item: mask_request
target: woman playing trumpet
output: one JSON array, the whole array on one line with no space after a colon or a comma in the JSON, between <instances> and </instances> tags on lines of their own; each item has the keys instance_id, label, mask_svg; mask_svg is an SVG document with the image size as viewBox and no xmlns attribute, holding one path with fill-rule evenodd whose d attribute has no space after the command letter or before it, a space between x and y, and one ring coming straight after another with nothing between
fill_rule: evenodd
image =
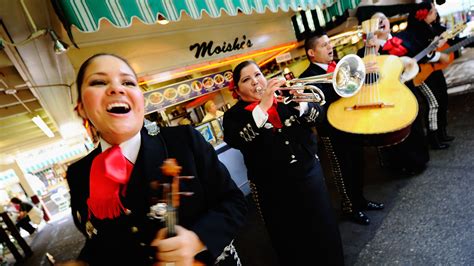
<instances>
[{"instance_id":1,"label":"woman playing trumpet","mask_svg":"<svg viewBox=\"0 0 474 266\"><path fill-rule=\"evenodd\" d=\"M276 101L274 94L285 82L277 79L266 79L254 61L244 61L235 67L233 72L234 94L239 100L224 116L224 141L242 152L247 169L247 175L251 183L253 196L268 231L280 265L306 265L310 262L317 262L323 265L343 265L342 247L338 227L324 181L323 173L316 153L317 149L316 140L310 128L315 122L320 110L318 103L296 103L286 105Z\"/></svg>"}]
</instances>

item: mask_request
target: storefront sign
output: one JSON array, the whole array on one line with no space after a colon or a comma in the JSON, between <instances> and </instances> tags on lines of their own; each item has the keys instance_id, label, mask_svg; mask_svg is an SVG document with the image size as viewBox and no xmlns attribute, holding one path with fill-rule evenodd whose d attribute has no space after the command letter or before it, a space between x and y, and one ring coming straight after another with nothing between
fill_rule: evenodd
<instances>
[{"instance_id":1,"label":"storefront sign","mask_svg":"<svg viewBox=\"0 0 474 266\"><path fill-rule=\"evenodd\" d=\"M177 104L218 90L228 86L230 81L232 80L232 72L229 70L199 78L185 81L164 87L149 91L144 93L145 103L145 113L147 114L156 111L158 111L169 106Z\"/></svg>"},{"instance_id":2,"label":"storefront sign","mask_svg":"<svg viewBox=\"0 0 474 266\"><path fill-rule=\"evenodd\" d=\"M223 59L242 54L268 49L295 42L295 36L293 28L290 22L291 13L274 13L269 12L256 16L223 16L218 19L205 19L198 21L182 21L174 24L170 27L149 27L136 22L133 26L134 30L121 32L118 36L114 27L101 29L101 33L93 36L87 35L77 32L78 40L84 39L78 43L81 48L68 51L68 56L74 68L79 69L80 65L92 54L102 51L121 55L127 59L134 67L139 77L143 77L147 80L154 79L153 75L182 68L186 66L192 66L206 64L210 61Z\"/></svg>"},{"instance_id":3,"label":"storefront sign","mask_svg":"<svg viewBox=\"0 0 474 266\"><path fill-rule=\"evenodd\" d=\"M241 50L252 47L253 45L252 41L245 36L247 35L243 35L242 38L236 37L233 42L228 42L224 41L221 45L214 45L213 39L207 42L197 43L190 45L189 50L191 51L195 50L195 58L210 56L217 55L217 54L229 52Z\"/></svg>"}]
</instances>

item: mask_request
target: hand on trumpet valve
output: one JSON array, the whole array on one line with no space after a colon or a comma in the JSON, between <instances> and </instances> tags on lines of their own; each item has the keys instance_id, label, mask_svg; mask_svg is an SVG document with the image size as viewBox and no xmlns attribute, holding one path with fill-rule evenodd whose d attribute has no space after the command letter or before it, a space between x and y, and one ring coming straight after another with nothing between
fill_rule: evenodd
<instances>
[{"instance_id":1,"label":"hand on trumpet valve","mask_svg":"<svg viewBox=\"0 0 474 266\"><path fill-rule=\"evenodd\" d=\"M256 87L256 92L260 94L261 95L260 108L261 106L262 110L266 111L272 106L275 92L280 89L280 87L284 85L286 82L285 80L281 80L277 78L273 78L269 80L268 81L265 88L261 87L261 94L258 90L260 85L259 83Z\"/></svg>"}]
</instances>

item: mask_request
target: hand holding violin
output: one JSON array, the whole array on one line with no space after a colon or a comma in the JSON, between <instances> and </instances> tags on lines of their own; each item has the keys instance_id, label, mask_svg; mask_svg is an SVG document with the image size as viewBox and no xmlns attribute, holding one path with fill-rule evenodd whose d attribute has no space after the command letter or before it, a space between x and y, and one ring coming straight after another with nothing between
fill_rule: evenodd
<instances>
[{"instance_id":1,"label":"hand holding violin","mask_svg":"<svg viewBox=\"0 0 474 266\"><path fill-rule=\"evenodd\" d=\"M167 228L161 229L157 234L156 238L152 241L151 246L157 247L156 259L159 261L154 265L159 266L164 266L168 263L174 263L175 266L189 266L196 265L195 263L194 256L202 251L206 248L197 235L192 231L178 225L175 226L177 235L173 237L167 238Z\"/></svg>"}]
</instances>

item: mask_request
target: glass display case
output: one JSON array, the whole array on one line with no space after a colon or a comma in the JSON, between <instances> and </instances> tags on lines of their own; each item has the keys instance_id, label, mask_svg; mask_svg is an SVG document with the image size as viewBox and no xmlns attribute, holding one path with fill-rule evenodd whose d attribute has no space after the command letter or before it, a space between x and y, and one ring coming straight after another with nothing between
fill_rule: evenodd
<instances>
[{"instance_id":1,"label":"glass display case","mask_svg":"<svg viewBox=\"0 0 474 266\"><path fill-rule=\"evenodd\" d=\"M196 126L195 128L199 131L206 140L214 146L216 146L222 143L223 141L223 127L222 123L223 117L218 117L220 118L216 118L209 121Z\"/></svg>"}]
</instances>

